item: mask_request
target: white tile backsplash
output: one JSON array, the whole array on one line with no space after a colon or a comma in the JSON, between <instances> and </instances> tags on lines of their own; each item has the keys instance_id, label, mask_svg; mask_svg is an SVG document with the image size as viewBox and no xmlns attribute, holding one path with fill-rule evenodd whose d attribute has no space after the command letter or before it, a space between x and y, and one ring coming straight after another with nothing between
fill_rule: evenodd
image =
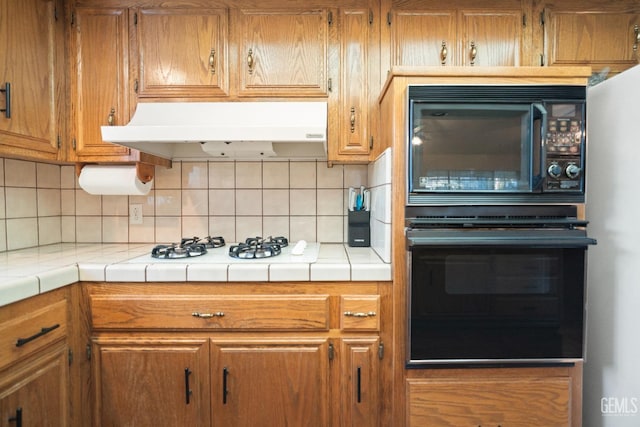
<instances>
[{"instance_id":1,"label":"white tile backsplash","mask_svg":"<svg viewBox=\"0 0 640 427\"><path fill-rule=\"evenodd\" d=\"M372 245L384 259L388 259L391 210L390 152L386 152L372 165L335 165L329 168L324 161L239 161L173 162L172 168L157 167L151 192L145 196L92 196L78 188L75 166L63 166L9 159L0 159L0 251L61 242L110 242L171 243L187 235L201 236L210 235L223 236L230 243L250 236L284 235L293 242L303 239L311 242L342 243L347 239L346 196L348 187L364 185L372 188ZM143 205L143 224L129 224L129 204Z\"/></svg>"}]
</instances>

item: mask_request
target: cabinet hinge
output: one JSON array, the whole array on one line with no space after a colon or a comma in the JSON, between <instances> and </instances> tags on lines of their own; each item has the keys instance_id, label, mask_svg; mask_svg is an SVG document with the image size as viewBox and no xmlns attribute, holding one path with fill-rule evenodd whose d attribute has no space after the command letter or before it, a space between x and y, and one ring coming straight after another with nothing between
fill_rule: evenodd
<instances>
[{"instance_id":1,"label":"cabinet hinge","mask_svg":"<svg viewBox=\"0 0 640 427\"><path fill-rule=\"evenodd\" d=\"M73 27L75 24L75 12L72 12L71 15L70 21L70 25Z\"/></svg>"},{"instance_id":2,"label":"cabinet hinge","mask_svg":"<svg viewBox=\"0 0 640 427\"><path fill-rule=\"evenodd\" d=\"M329 78L327 84L328 82L328 91L331 92L332 92L332 78Z\"/></svg>"},{"instance_id":3,"label":"cabinet hinge","mask_svg":"<svg viewBox=\"0 0 640 427\"><path fill-rule=\"evenodd\" d=\"M392 17L391 12L388 12L387 15L387 24L390 26L392 22Z\"/></svg>"},{"instance_id":4,"label":"cabinet hinge","mask_svg":"<svg viewBox=\"0 0 640 427\"><path fill-rule=\"evenodd\" d=\"M545 25L545 10L543 9L540 13L540 25L543 26Z\"/></svg>"},{"instance_id":5,"label":"cabinet hinge","mask_svg":"<svg viewBox=\"0 0 640 427\"><path fill-rule=\"evenodd\" d=\"M139 88L139 83L138 79L135 79L134 82L134 91L137 95Z\"/></svg>"},{"instance_id":6,"label":"cabinet hinge","mask_svg":"<svg viewBox=\"0 0 640 427\"><path fill-rule=\"evenodd\" d=\"M330 343L328 349L328 356L329 360L333 360L335 356L335 352L334 348L333 343Z\"/></svg>"},{"instance_id":7,"label":"cabinet hinge","mask_svg":"<svg viewBox=\"0 0 640 427\"><path fill-rule=\"evenodd\" d=\"M369 147L370 151L372 148L373 150L374 140L373 136L370 137Z\"/></svg>"},{"instance_id":8,"label":"cabinet hinge","mask_svg":"<svg viewBox=\"0 0 640 427\"><path fill-rule=\"evenodd\" d=\"M527 26L527 18L526 14L523 14L522 17L522 26L525 27Z\"/></svg>"},{"instance_id":9,"label":"cabinet hinge","mask_svg":"<svg viewBox=\"0 0 640 427\"><path fill-rule=\"evenodd\" d=\"M61 139L60 135L57 135L57 148L60 149L61 147Z\"/></svg>"},{"instance_id":10,"label":"cabinet hinge","mask_svg":"<svg viewBox=\"0 0 640 427\"><path fill-rule=\"evenodd\" d=\"M378 347L378 356L380 360L382 360L384 356L384 344L381 342Z\"/></svg>"},{"instance_id":11,"label":"cabinet hinge","mask_svg":"<svg viewBox=\"0 0 640 427\"><path fill-rule=\"evenodd\" d=\"M73 352L70 348L68 351L68 365L71 366L73 361Z\"/></svg>"},{"instance_id":12,"label":"cabinet hinge","mask_svg":"<svg viewBox=\"0 0 640 427\"><path fill-rule=\"evenodd\" d=\"M135 13L134 13L133 17L134 21L134 25L137 25L138 23L138 16L137 12Z\"/></svg>"},{"instance_id":13,"label":"cabinet hinge","mask_svg":"<svg viewBox=\"0 0 640 427\"><path fill-rule=\"evenodd\" d=\"M91 345L92 344L88 343L85 350L86 352L86 356L87 360L91 360L92 352Z\"/></svg>"},{"instance_id":14,"label":"cabinet hinge","mask_svg":"<svg viewBox=\"0 0 640 427\"><path fill-rule=\"evenodd\" d=\"M72 140L72 147L75 151L76 149L76 140L74 137Z\"/></svg>"},{"instance_id":15,"label":"cabinet hinge","mask_svg":"<svg viewBox=\"0 0 640 427\"><path fill-rule=\"evenodd\" d=\"M58 11L57 6L54 6L53 16L55 21L59 20L58 19Z\"/></svg>"},{"instance_id":16,"label":"cabinet hinge","mask_svg":"<svg viewBox=\"0 0 640 427\"><path fill-rule=\"evenodd\" d=\"M373 23L374 18L373 11L371 10L369 10L369 24L372 25Z\"/></svg>"},{"instance_id":17,"label":"cabinet hinge","mask_svg":"<svg viewBox=\"0 0 640 427\"><path fill-rule=\"evenodd\" d=\"M328 13L328 18L327 16L328 21L328 25L331 26L333 25L333 14L330 10Z\"/></svg>"},{"instance_id":18,"label":"cabinet hinge","mask_svg":"<svg viewBox=\"0 0 640 427\"><path fill-rule=\"evenodd\" d=\"M544 54L540 54L540 66L545 66L545 63Z\"/></svg>"}]
</instances>

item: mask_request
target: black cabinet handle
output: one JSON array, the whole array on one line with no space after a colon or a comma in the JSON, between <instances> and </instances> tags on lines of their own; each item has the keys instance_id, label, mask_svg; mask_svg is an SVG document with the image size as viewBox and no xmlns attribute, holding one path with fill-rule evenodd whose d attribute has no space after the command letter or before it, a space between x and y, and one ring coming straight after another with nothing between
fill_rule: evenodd
<instances>
[{"instance_id":1,"label":"black cabinet handle","mask_svg":"<svg viewBox=\"0 0 640 427\"><path fill-rule=\"evenodd\" d=\"M222 400L223 404L227 404L227 396L228 392L227 385L227 381L229 373L228 367L224 367L223 370L222 392Z\"/></svg>"},{"instance_id":2,"label":"black cabinet handle","mask_svg":"<svg viewBox=\"0 0 640 427\"><path fill-rule=\"evenodd\" d=\"M25 338L18 338L15 345L16 347L20 347L56 329L61 325L57 324L56 324L50 327L46 327L42 328L39 332L29 337Z\"/></svg>"},{"instance_id":3,"label":"black cabinet handle","mask_svg":"<svg viewBox=\"0 0 640 427\"><path fill-rule=\"evenodd\" d=\"M5 93L6 101L5 107L4 109L0 109L0 112L4 112L6 118L11 118L11 86L9 82L5 82L4 89L0 89L0 92L4 92Z\"/></svg>"},{"instance_id":4,"label":"black cabinet handle","mask_svg":"<svg viewBox=\"0 0 640 427\"><path fill-rule=\"evenodd\" d=\"M357 402L360 403L361 403L361 368L362 367L358 366L357 371Z\"/></svg>"},{"instance_id":5,"label":"black cabinet handle","mask_svg":"<svg viewBox=\"0 0 640 427\"><path fill-rule=\"evenodd\" d=\"M192 394L192 390L190 388L190 378L189 378L192 373L189 368L185 368L184 372L185 376L185 400L187 405L190 404L190 398Z\"/></svg>"},{"instance_id":6,"label":"black cabinet handle","mask_svg":"<svg viewBox=\"0 0 640 427\"><path fill-rule=\"evenodd\" d=\"M10 422L14 422L16 423L16 427L22 427L22 408L17 408L16 412L15 417L11 417L7 420Z\"/></svg>"}]
</instances>

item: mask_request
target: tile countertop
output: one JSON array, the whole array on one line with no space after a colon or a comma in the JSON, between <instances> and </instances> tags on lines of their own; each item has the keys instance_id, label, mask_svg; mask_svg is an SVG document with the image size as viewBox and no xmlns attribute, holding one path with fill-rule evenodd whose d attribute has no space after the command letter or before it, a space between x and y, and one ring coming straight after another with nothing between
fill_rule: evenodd
<instances>
[{"instance_id":1,"label":"tile countertop","mask_svg":"<svg viewBox=\"0 0 640 427\"><path fill-rule=\"evenodd\" d=\"M0 253L0 306L4 305L80 281L135 282L183 282L286 281L391 281L391 265L383 262L373 249L350 247L344 244L317 244L319 248L317 258L314 262L277 263L261 262L195 262L199 258L175 260L156 260L148 256L154 244L104 244L63 243Z\"/></svg>"}]
</instances>

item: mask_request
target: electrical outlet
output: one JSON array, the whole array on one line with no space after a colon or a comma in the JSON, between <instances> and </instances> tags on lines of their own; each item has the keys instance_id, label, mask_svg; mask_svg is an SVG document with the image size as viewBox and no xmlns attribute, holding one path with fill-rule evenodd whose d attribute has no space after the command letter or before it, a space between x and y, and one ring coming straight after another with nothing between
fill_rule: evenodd
<instances>
[{"instance_id":1,"label":"electrical outlet","mask_svg":"<svg viewBox=\"0 0 640 427\"><path fill-rule=\"evenodd\" d=\"M134 225L137 224L143 224L143 221L142 204L130 204L129 209L129 220L130 224Z\"/></svg>"}]
</instances>

